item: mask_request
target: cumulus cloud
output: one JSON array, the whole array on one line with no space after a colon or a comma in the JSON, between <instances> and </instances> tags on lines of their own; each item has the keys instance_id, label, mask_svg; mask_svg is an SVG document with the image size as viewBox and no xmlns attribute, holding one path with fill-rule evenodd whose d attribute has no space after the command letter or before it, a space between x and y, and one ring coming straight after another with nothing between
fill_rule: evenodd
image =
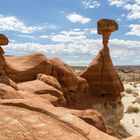
<instances>
[{"instance_id":1,"label":"cumulus cloud","mask_svg":"<svg viewBox=\"0 0 140 140\"><path fill-rule=\"evenodd\" d=\"M45 29L54 29L58 28L56 26L52 24L44 23L43 25L35 26L28 26L21 20L14 16L6 16L0 15L0 30L5 31L17 31L21 33L32 33L36 31L39 31Z\"/></svg>"},{"instance_id":2,"label":"cumulus cloud","mask_svg":"<svg viewBox=\"0 0 140 140\"><path fill-rule=\"evenodd\" d=\"M39 51L47 55L51 55L55 57L59 55L60 56L65 56L65 60L64 61L70 64L79 65L79 60L81 60L80 64L88 64L98 53L98 52L101 48L101 40L97 39L90 39L86 38L83 42L81 38L81 43L71 42L66 42L68 43L62 42L54 43L50 45L45 45L37 43L25 43L21 44L11 43L7 46L4 47L5 49L6 54L12 54L13 52L17 54L26 54L35 51ZM109 47L111 51L111 55L113 59L114 64L138 64L138 62L136 58L135 57L139 56L138 54L140 51L140 41L125 40L113 39L109 41ZM69 57L71 57L71 59L66 59ZM118 61L118 57L120 61Z\"/></svg>"},{"instance_id":3,"label":"cumulus cloud","mask_svg":"<svg viewBox=\"0 0 140 140\"><path fill-rule=\"evenodd\" d=\"M33 33L31 32L42 30L42 27L38 26L28 26L24 24L24 22L14 16L6 16L0 15L0 30L17 31L23 33Z\"/></svg>"},{"instance_id":4,"label":"cumulus cloud","mask_svg":"<svg viewBox=\"0 0 140 140\"><path fill-rule=\"evenodd\" d=\"M67 31L62 31L58 34L53 35L51 36L51 40L54 42L66 42L64 43L68 42L83 43L87 40L87 35L97 34L97 29L93 28L89 29L87 28L85 29L75 29Z\"/></svg>"},{"instance_id":5,"label":"cumulus cloud","mask_svg":"<svg viewBox=\"0 0 140 140\"><path fill-rule=\"evenodd\" d=\"M84 24L88 23L91 19L87 17L85 17L76 13L69 13L66 17L67 19L74 23L78 23L76 22L83 24Z\"/></svg>"},{"instance_id":6,"label":"cumulus cloud","mask_svg":"<svg viewBox=\"0 0 140 140\"><path fill-rule=\"evenodd\" d=\"M47 54L45 55L50 54L59 55L57 54L65 55L63 54L68 55L79 55L77 56L83 55L87 55L92 54L92 55L96 53L94 52L98 52L97 51L93 49L94 50L91 50L91 46L85 46L81 44L77 45L76 43L70 43L66 45L67 44L61 43L54 44L48 45L44 45L37 43L29 43L15 44L17 43L13 44L12 43L7 46L5 46L5 49L7 52L11 50L12 51L16 53L16 52L20 52L24 54L39 50L41 52ZM93 46L95 45L93 44L92 44ZM96 46L95 47L96 49Z\"/></svg>"},{"instance_id":7,"label":"cumulus cloud","mask_svg":"<svg viewBox=\"0 0 140 140\"><path fill-rule=\"evenodd\" d=\"M44 39L48 39L50 37L47 35L40 35L39 38Z\"/></svg>"},{"instance_id":8,"label":"cumulus cloud","mask_svg":"<svg viewBox=\"0 0 140 140\"><path fill-rule=\"evenodd\" d=\"M63 58L65 62L66 62L73 65L84 65L89 63L98 53L98 52L102 47L102 41L99 39L91 39L89 38L91 34L95 33L95 29L81 29L77 28L72 30L66 31L61 31L60 33L56 34L52 34L48 36L46 35L42 35L42 38L48 37L49 41L52 41L51 44L47 44L45 45L38 43L27 43L17 44L16 42L12 42L7 46L5 46L5 52L9 54L23 54L30 53L34 51L39 51L47 55L48 56L52 55L51 56ZM140 49L140 41L124 40L117 39L113 39L109 41L109 47L111 51L111 55L113 59L114 64L138 64L137 60L139 55ZM134 29L137 30L139 29Z\"/></svg>"},{"instance_id":9,"label":"cumulus cloud","mask_svg":"<svg viewBox=\"0 0 140 140\"><path fill-rule=\"evenodd\" d=\"M127 27L131 28L130 32L126 33L126 35L131 35L140 36L140 25L138 24L131 24Z\"/></svg>"},{"instance_id":10,"label":"cumulus cloud","mask_svg":"<svg viewBox=\"0 0 140 140\"><path fill-rule=\"evenodd\" d=\"M85 8L97 8L101 5L100 4L98 1L94 0L82 0L82 3Z\"/></svg>"},{"instance_id":11,"label":"cumulus cloud","mask_svg":"<svg viewBox=\"0 0 140 140\"><path fill-rule=\"evenodd\" d=\"M36 37L29 35L17 35L20 37L33 39Z\"/></svg>"},{"instance_id":12,"label":"cumulus cloud","mask_svg":"<svg viewBox=\"0 0 140 140\"><path fill-rule=\"evenodd\" d=\"M117 7L121 7L125 5L125 4L124 0L108 0L110 6L111 5L116 5Z\"/></svg>"},{"instance_id":13,"label":"cumulus cloud","mask_svg":"<svg viewBox=\"0 0 140 140\"><path fill-rule=\"evenodd\" d=\"M55 42L80 42L82 40L86 39L86 36L82 35L76 36L67 36L63 34L60 34L52 36L52 41Z\"/></svg>"},{"instance_id":14,"label":"cumulus cloud","mask_svg":"<svg viewBox=\"0 0 140 140\"><path fill-rule=\"evenodd\" d=\"M127 18L130 19L140 19L140 0L135 0L132 2L133 1L123 0L108 0L110 6L111 4L111 6L114 5L118 7L120 7L129 11L128 15L127 13Z\"/></svg>"}]
</instances>

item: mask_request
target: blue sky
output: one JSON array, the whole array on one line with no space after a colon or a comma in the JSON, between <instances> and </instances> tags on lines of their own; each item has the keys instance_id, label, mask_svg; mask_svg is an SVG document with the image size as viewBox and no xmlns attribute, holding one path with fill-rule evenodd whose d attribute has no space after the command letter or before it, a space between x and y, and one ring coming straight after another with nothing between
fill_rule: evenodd
<instances>
[{"instance_id":1,"label":"blue sky","mask_svg":"<svg viewBox=\"0 0 140 140\"><path fill-rule=\"evenodd\" d=\"M71 65L87 65L98 53L102 46L101 43L101 36L97 34L96 24L98 20L102 18L106 18L113 19L117 21L119 25L119 30L113 33L112 34L109 45L114 65L140 65L140 0L0 0L0 33L3 33L7 35L10 41L9 45L3 47L6 53L12 55L20 55L27 54L32 52L37 51L44 53L47 57L58 57L67 63Z\"/></svg>"}]
</instances>

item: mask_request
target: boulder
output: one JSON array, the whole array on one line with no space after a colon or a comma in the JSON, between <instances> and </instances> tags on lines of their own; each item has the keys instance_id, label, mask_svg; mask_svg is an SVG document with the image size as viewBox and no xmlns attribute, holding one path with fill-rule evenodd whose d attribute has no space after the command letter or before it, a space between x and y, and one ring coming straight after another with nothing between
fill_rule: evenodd
<instances>
[{"instance_id":1,"label":"boulder","mask_svg":"<svg viewBox=\"0 0 140 140\"><path fill-rule=\"evenodd\" d=\"M0 76L0 83L2 83L8 85L12 87L16 90L18 90L17 84L13 81L7 76Z\"/></svg>"},{"instance_id":2,"label":"boulder","mask_svg":"<svg viewBox=\"0 0 140 140\"><path fill-rule=\"evenodd\" d=\"M57 79L51 76L43 74L38 74L37 79L44 82L49 85L61 91L62 91L62 87L61 86L57 80Z\"/></svg>"},{"instance_id":3,"label":"boulder","mask_svg":"<svg viewBox=\"0 0 140 140\"><path fill-rule=\"evenodd\" d=\"M3 45L7 45L9 42L8 38L3 34L0 34L0 46Z\"/></svg>"},{"instance_id":4,"label":"boulder","mask_svg":"<svg viewBox=\"0 0 140 140\"><path fill-rule=\"evenodd\" d=\"M31 81L20 83L18 85L19 90L31 92L37 94L41 97L48 99L48 95L54 96L54 97L58 98L59 105L61 105L65 106L66 102L65 104L65 100L63 96L63 93L57 89L56 89L53 87L39 80L33 80L35 81Z\"/></svg>"},{"instance_id":5,"label":"boulder","mask_svg":"<svg viewBox=\"0 0 140 140\"><path fill-rule=\"evenodd\" d=\"M18 99L23 97L14 89L10 86L0 83L0 99Z\"/></svg>"},{"instance_id":6,"label":"boulder","mask_svg":"<svg viewBox=\"0 0 140 140\"><path fill-rule=\"evenodd\" d=\"M73 114L80 118L89 124L95 127L104 132L106 132L106 127L104 122L100 113L95 110L91 109L87 109L89 110L77 110L79 111L75 110L71 113Z\"/></svg>"},{"instance_id":7,"label":"boulder","mask_svg":"<svg viewBox=\"0 0 140 140\"><path fill-rule=\"evenodd\" d=\"M5 69L6 75L14 81L17 82L22 82L36 79L38 74L40 73L49 74L51 73L51 66L47 59L45 55L38 53L34 53L32 54L23 56L19 56L5 57L6 64Z\"/></svg>"}]
</instances>

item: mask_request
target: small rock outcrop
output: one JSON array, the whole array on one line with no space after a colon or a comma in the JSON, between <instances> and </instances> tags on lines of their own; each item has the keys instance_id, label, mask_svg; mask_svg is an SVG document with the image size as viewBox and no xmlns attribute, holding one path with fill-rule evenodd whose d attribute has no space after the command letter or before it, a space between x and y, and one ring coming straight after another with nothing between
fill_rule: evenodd
<instances>
[{"instance_id":1,"label":"small rock outcrop","mask_svg":"<svg viewBox=\"0 0 140 140\"><path fill-rule=\"evenodd\" d=\"M1 46L6 45L10 42L9 41L7 37L3 34L0 34L0 73L1 77L3 75L5 75L5 71L4 70L6 62L5 64L4 52L5 53Z\"/></svg>"},{"instance_id":2,"label":"small rock outcrop","mask_svg":"<svg viewBox=\"0 0 140 140\"><path fill-rule=\"evenodd\" d=\"M0 34L0 46L3 45L1 46L5 45L8 45L9 41L7 37L3 34ZM3 50L3 52L4 52L4 51Z\"/></svg>"}]
</instances>

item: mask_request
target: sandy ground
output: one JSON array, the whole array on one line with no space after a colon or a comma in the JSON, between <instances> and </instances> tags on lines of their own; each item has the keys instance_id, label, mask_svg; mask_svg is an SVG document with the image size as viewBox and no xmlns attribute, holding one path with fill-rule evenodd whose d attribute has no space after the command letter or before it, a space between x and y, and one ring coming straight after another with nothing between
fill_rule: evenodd
<instances>
[{"instance_id":1,"label":"sandy ground","mask_svg":"<svg viewBox=\"0 0 140 140\"><path fill-rule=\"evenodd\" d=\"M140 107L140 103L134 103L134 102L138 96L139 97L140 97L140 83L134 84L136 83L126 83L128 84L124 84L125 89L130 88L134 91L133 92L135 91L139 93L139 95L136 97L133 96L133 94L129 94L125 92L125 96L122 99L122 101L124 105L124 116L122 120L121 119L121 123L128 132L129 133L132 135L140 135L140 112L139 110L139 113L127 113L126 111L128 107L128 106L132 105L133 106L139 107L140 110ZM135 84L136 86L133 85Z\"/></svg>"}]
</instances>

